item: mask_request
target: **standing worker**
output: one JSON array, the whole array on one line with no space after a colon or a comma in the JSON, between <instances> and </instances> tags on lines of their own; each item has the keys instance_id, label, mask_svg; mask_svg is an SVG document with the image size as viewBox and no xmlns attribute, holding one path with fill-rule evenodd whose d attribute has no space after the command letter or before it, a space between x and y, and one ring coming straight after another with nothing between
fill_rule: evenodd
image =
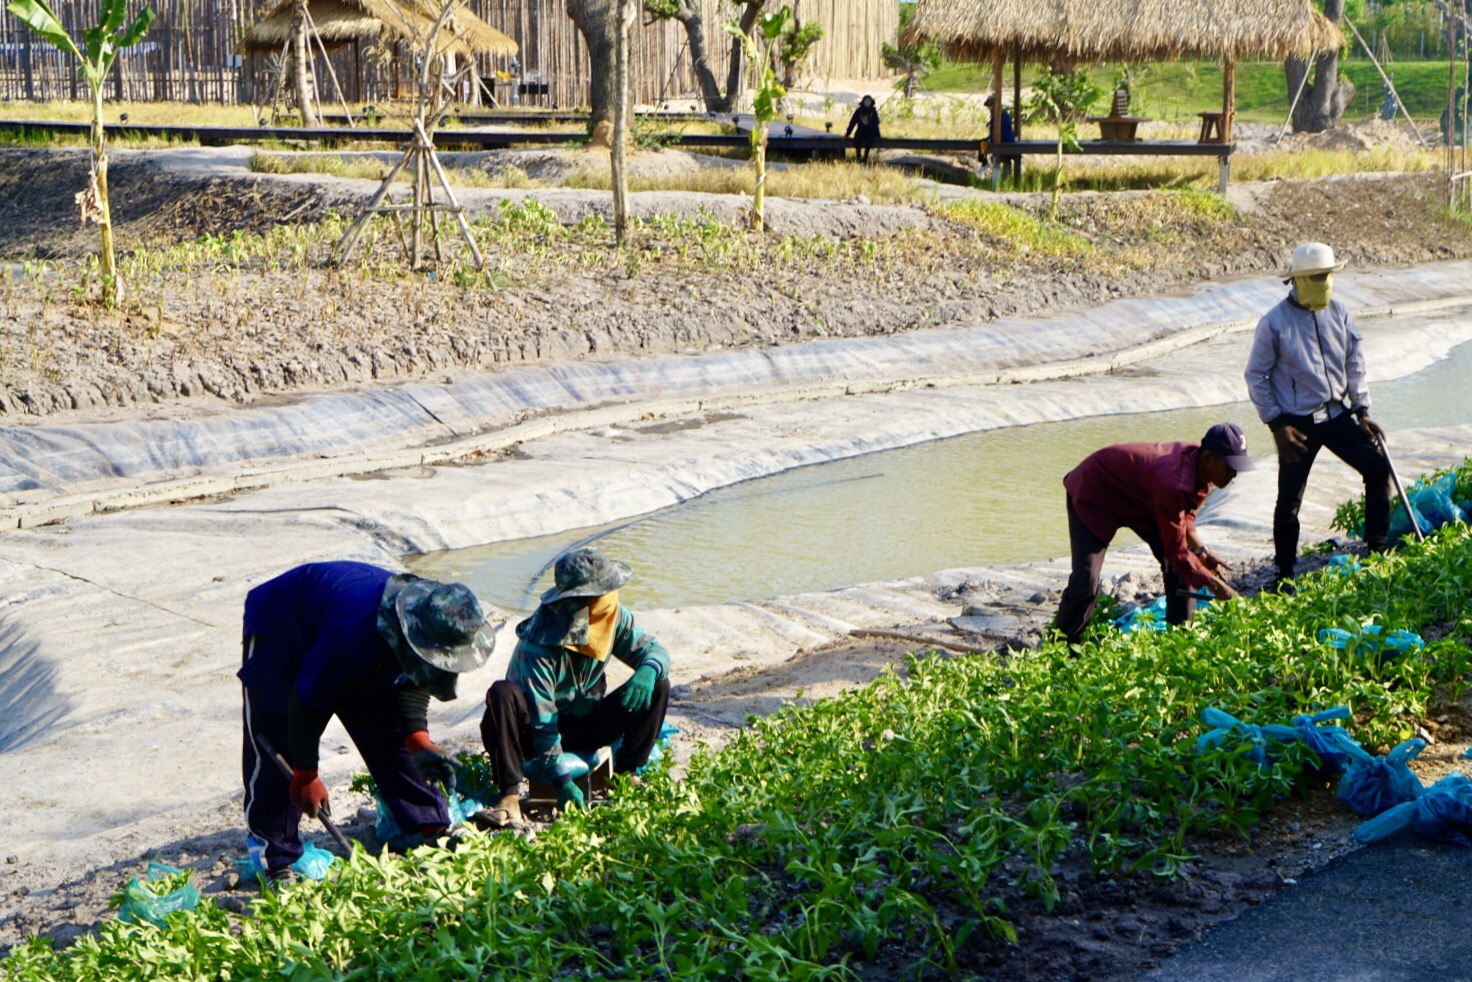
<instances>
[{"instance_id":1,"label":"standing worker","mask_svg":"<svg viewBox=\"0 0 1472 982\"><path fill-rule=\"evenodd\" d=\"M445 702L454 698L458 673L482 666L494 647L494 633L473 593L461 583L444 584L358 562L326 562L298 566L250 591L245 601L243 665L238 674L244 685L243 771L248 834L265 843L262 864L272 880L282 879L303 852L298 829L302 813L315 818L327 810L327 791L318 774L318 743L332 715L341 719L398 824L431 840L446 831L450 821L445 797L427 782L440 782L453 791L456 760L429 739L427 717L430 696ZM289 780L268 757L283 750L293 772Z\"/></svg>"},{"instance_id":2,"label":"standing worker","mask_svg":"<svg viewBox=\"0 0 1472 982\"><path fill-rule=\"evenodd\" d=\"M555 586L544 593L537 611L517 627L518 640L505 678L489 688L480 731L502 796L486 817L496 826L509 827L522 823L518 796L526 760L533 757L556 786L559 807L582 807L583 795L571 776L564 751L589 752L623 738L614 758L614 771L629 774L646 765L663 723L669 700L669 655L659 642L636 625L632 613L619 603L618 591L633 575L628 565L608 559L595 547L581 547L559 558L554 567ZM616 692L606 696L605 664L610 654L635 670L633 676Z\"/></svg>"},{"instance_id":3,"label":"standing worker","mask_svg":"<svg viewBox=\"0 0 1472 982\"><path fill-rule=\"evenodd\" d=\"M1270 427L1279 452L1278 491L1272 526L1278 577L1269 588L1291 591L1300 529L1298 514L1308 477L1319 448L1326 447L1361 474L1365 489L1365 540L1372 552L1385 548L1390 516L1390 464L1376 443L1384 438L1383 429L1369 417L1370 400L1360 333L1344 302L1332 298L1333 272L1342 267L1327 244L1306 242L1294 249L1287 277L1293 283L1288 296L1271 309L1258 323L1245 373L1250 397L1262 421Z\"/></svg>"},{"instance_id":4,"label":"standing worker","mask_svg":"<svg viewBox=\"0 0 1472 982\"><path fill-rule=\"evenodd\" d=\"M853 137L855 145L858 162L868 164L871 150L880 141L880 118L873 96L865 95L852 115L845 133L845 138Z\"/></svg>"},{"instance_id":5,"label":"standing worker","mask_svg":"<svg viewBox=\"0 0 1472 982\"><path fill-rule=\"evenodd\" d=\"M1199 443L1119 444L1094 452L1064 477L1073 570L1061 600L1055 623L1070 644L1078 643L1094 612L1103 561L1110 542L1120 527L1129 528L1148 545L1162 567L1168 624L1181 624L1194 614L1193 590L1206 586L1219 600L1238 595L1217 573L1230 568L1205 547L1195 528L1195 515L1212 487L1226 487L1238 472L1253 469L1240 427L1224 422L1211 427Z\"/></svg>"},{"instance_id":6,"label":"standing worker","mask_svg":"<svg viewBox=\"0 0 1472 982\"><path fill-rule=\"evenodd\" d=\"M1020 155L1000 155L993 149L990 154L990 162L992 166L1001 168L1001 175L1016 180L1020 175ZM1000 144L1011 144L1017 142L1012 119L1004 105L1001 109L1000 130ZM995 94L986 96L984 103L989 111L987 134L988 141L992 138L998 109L995 104Z\"/></svg>"}]
</instances>

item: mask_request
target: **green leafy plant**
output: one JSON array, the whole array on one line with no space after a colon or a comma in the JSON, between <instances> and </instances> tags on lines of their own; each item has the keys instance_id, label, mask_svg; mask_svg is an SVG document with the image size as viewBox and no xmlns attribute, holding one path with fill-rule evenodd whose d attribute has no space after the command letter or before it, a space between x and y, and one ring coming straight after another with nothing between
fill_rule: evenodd
<instances>
[{"instance_id":1,"label":"green leafy plant","mask_svg":"<svg viewBox=\"0 0 1472 982\"><path fill-rule=\"evenodd\" d=\"M139 41L154 19L152 8L145 7L130 21L126 20L125 0L103 0L97 26L85 30L81 47L75 42L45 0L9 0L5 7L31 30L61 51L74 57L88 86L92 105L91 134L92 169L90 187L77 195L83 221L92 220L98 224L101 236L100 269L103 303L114 307L120 298L121 284L117 276L107 179L108 162L103 114L104 88L107 76L118 54Z\"/></svg>"},{"instance_id":2,"label":"green leafy plant","mask_svg":"<svg viewBox=\"0 0 1472 982\"><path fill-rule=\"evenodd\" d=\"M753 202L753 224L756 231L762 231L764 226L766 163L769 124L777 118L780 100L786 97L786 90L779 80L773 65L775 51L791 17L791 7L785 4L778 12L761 14L755 21L755 33L746 35L736 20L723 24L726 33L743 40L743 48L756 79L756 86L753 96L753 124L750 141L756 174Z\"/></svg>"},{"instance_id":3,"label":"green leafy plant","mask_svg":"<svg viewBox=\"0 0 1472 982\"><path fill-rule=\"evenodd\" d=\"M1065 148L1078 151L1077 121L1082 118L1087 109L1100 95L1102 91L1088 83L1088 74L1081 69L1073 72L1056 72L1048 68L1034 82L1034 93L1029 104L1034 115L1057 121L1058 131L1056 143L1056 170L1050 205L1050 221L1056 221L1059 202L1066 183L1064 156Z\"/></svg>"}]
</instances>

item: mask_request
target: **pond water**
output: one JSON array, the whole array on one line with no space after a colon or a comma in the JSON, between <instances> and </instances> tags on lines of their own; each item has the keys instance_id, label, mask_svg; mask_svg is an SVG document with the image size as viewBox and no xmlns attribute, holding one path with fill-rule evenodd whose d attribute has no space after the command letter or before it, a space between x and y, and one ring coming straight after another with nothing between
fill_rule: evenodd
<instances>
[{"instance_id":1,"label":"pond water","mask_svg":"<svg viewBox=\"0 0 1472 982\"><path fill-rule=\"evenodd\" d=\"M954 567L1014 564L1068 554L1061 478L1094 449L1113 443L1194 440L1219 421L1241 424L1256 456L1272 453L1272 444L1248 402L1213 407L1100 417L995 430L793 470L719 489L682 504L610 525L409 558L409 566L425 576L466 582L484 599L506 610L528 612L551 580L551 563L567 549L589 541L634 567L635 577L622 594L632 606L670 607L769 597L914 576ZM1389 430L1472 423L1472 343L1457 347L1451 357L1417 374L1373 387L1375 415ZM1125 531L1115 542L1122 545L1135 539Z\"/></svg>"}]
</instances>

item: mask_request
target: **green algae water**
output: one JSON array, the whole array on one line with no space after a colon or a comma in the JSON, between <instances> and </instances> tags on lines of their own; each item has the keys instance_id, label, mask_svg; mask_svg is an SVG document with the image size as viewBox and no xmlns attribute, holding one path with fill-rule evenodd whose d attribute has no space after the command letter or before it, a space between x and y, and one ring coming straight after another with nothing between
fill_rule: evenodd
<instances>
[{"instance_id":1,"label":"green algae water","mask_svg":"<svg viewBox=\"0 0 1472 982\"><path fill-rule=\"evenodd\" d=\"M684 503L618 523L541 537L411 557L410 566L423 575L466 582L484 599L508 611L529 611L551 580L550 569L557 556L576 545L590 542L634 567L635 577L621 594L636 607L673 607L769 597L921 575L948 568L1014 564L1068 555L1062 477L1090 452L1112 443L1196 440L1217 421L1242 425L1254 456L1272 454L1272 443L1248 402L1221 406L1091 418L994 430L807 467L718 489ZM1472 423L1472 345L1462 345L1447 359L1417 374L1372 387L1376 417L1390 430ZM1116 545L1138 541L1122 531Z\"/></svg>"}]
</instances>

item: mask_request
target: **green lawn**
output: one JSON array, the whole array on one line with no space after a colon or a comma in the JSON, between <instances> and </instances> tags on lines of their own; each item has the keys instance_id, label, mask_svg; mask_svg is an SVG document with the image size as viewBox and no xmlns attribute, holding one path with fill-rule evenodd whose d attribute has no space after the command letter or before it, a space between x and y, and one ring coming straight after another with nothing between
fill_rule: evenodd
<instances>
[{"instance_id":1,"label":"green lawn","mask_svg":"<svg viewBox=\"0 0 1472 982\"><path fill-rule=\"evenodd\" d=\"M1222 96L1222 68L1206 61L1147 64L1134 70L1135 111L1157 119L1190 120L1199 110L1218 107ZM1281 64L1274 62L1243 62L1237 68L1237 108L1239 121L1280 122L1287 116L1290 98ZM1414 117L1437 120L1446 104L1447 70L1446 62L1397 62L1385 67L1393 76L1402 99ZM1340 60L1340 72L1356 84L1356 95L1345 116L1358 119L1379 109L1384 86L1374 66L1366 60ZM990 67L971 63L945 63L926 80L926 88L933 92L983 91L990 86ZM1111 89L1118 65L1102 64L1090 70L1095 84ZM1024 68L1024 85L1029 84L1035 68ZM1008 86L1012 75L1010 66L1005 73Z\"/></svg>"}]
</instances>

